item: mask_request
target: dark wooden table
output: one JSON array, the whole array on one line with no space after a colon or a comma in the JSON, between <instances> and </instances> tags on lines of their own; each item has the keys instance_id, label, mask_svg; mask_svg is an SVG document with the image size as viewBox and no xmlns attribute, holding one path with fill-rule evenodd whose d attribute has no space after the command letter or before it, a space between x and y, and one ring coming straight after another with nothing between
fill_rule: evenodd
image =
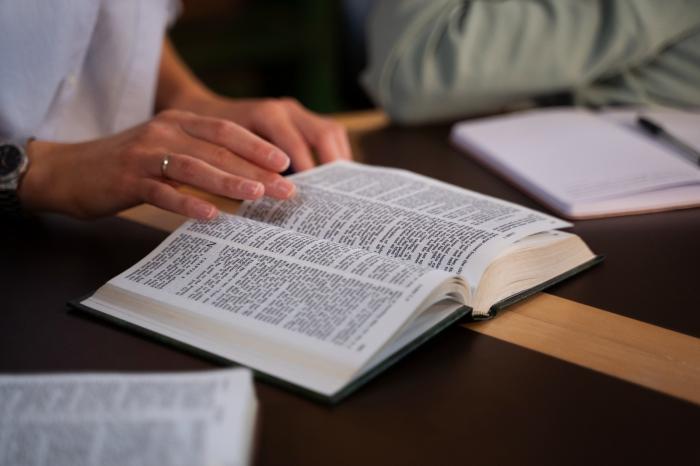
<instances>
[{"instance_id":1,"label":"dark wooden table","mask_svg":"<svg viewBox=\"0 0 700 466\"><path fill-rule=\"evenodd\" d=\"M261 406L258 464L350 465L521 464L543 465L582 464L700 464L700 408L692 404L459 327L454 326L335 407L322 406L265 383L256 384ZM212 368L214 364L128 332L103 321L69 310L65 303L91 291L141 258L165 237L165 233L115 217L86 223L48 214L18 226L2 224L3 251L1 289L0 372L21 373L72 371L173 371ZM642 216L580 222L574 228L597 252L608 255L605 263L550 290L554 294L694 336L700 336L700 302L697 297L700 256L700 210L689 210ZM447 125L417 129L386 128L366 134L360 142L365 162L402 167L452 183L534 207L542 207L447 145Z\"/></svg>"}]
</instances>

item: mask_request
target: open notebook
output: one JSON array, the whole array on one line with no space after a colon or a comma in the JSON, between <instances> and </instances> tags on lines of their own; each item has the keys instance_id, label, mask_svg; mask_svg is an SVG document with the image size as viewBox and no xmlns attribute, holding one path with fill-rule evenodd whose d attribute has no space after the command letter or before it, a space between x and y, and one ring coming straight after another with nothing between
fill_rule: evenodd
<instances>
[{"instance_id":1,"label":"open notebook","mask_svg":"<svg viewBox=\"0 0 700 466\"><path fill-rule=\"evenodd\" d=\"M569 218L578 219L642 213L700 206L700 170L672 148L645 135L634 127L636 112L615 112L599 114L583 109L557 108L530 111L459 123L452 129L451 140L459 147L464 149L479 160L561 215ZM692 133L693 124L700 131L700 115L683 112L665 112L658 115L650 114L673 132L678 129L680 138Z\"/></svg>"}]
</instances>

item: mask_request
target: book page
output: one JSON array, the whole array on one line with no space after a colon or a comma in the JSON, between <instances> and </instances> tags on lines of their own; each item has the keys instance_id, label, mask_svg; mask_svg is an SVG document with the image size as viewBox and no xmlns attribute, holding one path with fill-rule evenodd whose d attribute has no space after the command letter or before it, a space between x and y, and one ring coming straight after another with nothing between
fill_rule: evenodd
<instances>
[{"instance_id":1,"label":"book page","mask_svg":"<svg viewBox=\"0 0 700 466\"><path fill-rule=\"evenodd\" d=\"M190 221L182 226L147 257L108 283L215 321L276 343L289 363L296 357L300 364L306 364L315 355L324 354L337 358L333 364L338 371L340 359L354 366L362 363L398 329L435 288L451 276L427 268L236 216L221 214L218 218L207 222Z\"/></svg>"},{"instance_id":2,"label":"book page","mask_svg":"<svg viewBox=\"0 0 700 466\"><path fill-rule=\"evenodd\" d=\"M249 463L256 403L250 371L245 368L192 373L131 375L115 374L0 376L0 465L31 466L115 465L132 464L155 465L240 465Z\"/></svg>"},{"instance_id":3,"label":"book page","mask_svg":"<svg viewBox=\"0 0 700 466\"><path fill-rule=\"evenodd\" d=\"M506 247L521 238L535 233L570 226L567 222L521 206L466 190L403 170L373 167L347 162L336 162L293 176L299 191L293 199L280 202L269 198L244 203L240 212L243 216L342 244L363 249L431 268L462 275L474 289L491 260Z\"/></svg>"}]
</instances>

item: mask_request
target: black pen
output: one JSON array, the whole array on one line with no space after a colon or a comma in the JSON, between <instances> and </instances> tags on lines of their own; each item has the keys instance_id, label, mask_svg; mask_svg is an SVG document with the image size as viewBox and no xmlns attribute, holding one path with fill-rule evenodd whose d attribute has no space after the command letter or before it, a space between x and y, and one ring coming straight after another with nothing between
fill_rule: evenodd
<instances>
[{"instance_id":1,"label":"black pen","mask_svg":"<svg viewBox=\"0 0 700 466\"><path fill-rule=\"evenodd\" d=\"M638 125L648 133L658 139L662 140L678 149L680 151L690 160L700 166L700 152L678 138L666 131L662 126L643 116L638 116L637 121Z\"/></svg>"}]
</instances>

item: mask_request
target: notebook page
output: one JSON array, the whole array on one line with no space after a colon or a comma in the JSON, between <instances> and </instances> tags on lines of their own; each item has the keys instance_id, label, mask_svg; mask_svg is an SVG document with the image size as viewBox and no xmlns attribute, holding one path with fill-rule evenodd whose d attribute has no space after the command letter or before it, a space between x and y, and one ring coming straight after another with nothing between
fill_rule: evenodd
<instances>
[{"instance_id":1,"label":"notebook page","mask_svg":"<svg viewBox=\"0 0 700 466\"><path fill-rule=\"evenodd\" d=\"M672 156L661 146L618 125L612 124L585 110L571 109L548 109L461 123L453 128L452 139L458 145L465 148L536 196L567 212L578 204L614 199L671 187L700 185L700 171L687 161Z\"/></svg>"},{"instance_id":2,"label":"notebook page","mask_svg":"<svg viewBox=\"0 0 700 466\"><path fill-rule=\"evenodd\" d=\"M642 130L636 121L638 116L643 116L662 126L665 131L676 137L700 152L700 112L692 112L666 108L656 108L652 109L644 108L637 108L635 109L607 109L600 113L601 117L609 121L616 123L645 137L649 138L649 135ZM670 151L675 152L676 148L662 143L663 146L668 148Z\"/></svg>"}]
</instances>

